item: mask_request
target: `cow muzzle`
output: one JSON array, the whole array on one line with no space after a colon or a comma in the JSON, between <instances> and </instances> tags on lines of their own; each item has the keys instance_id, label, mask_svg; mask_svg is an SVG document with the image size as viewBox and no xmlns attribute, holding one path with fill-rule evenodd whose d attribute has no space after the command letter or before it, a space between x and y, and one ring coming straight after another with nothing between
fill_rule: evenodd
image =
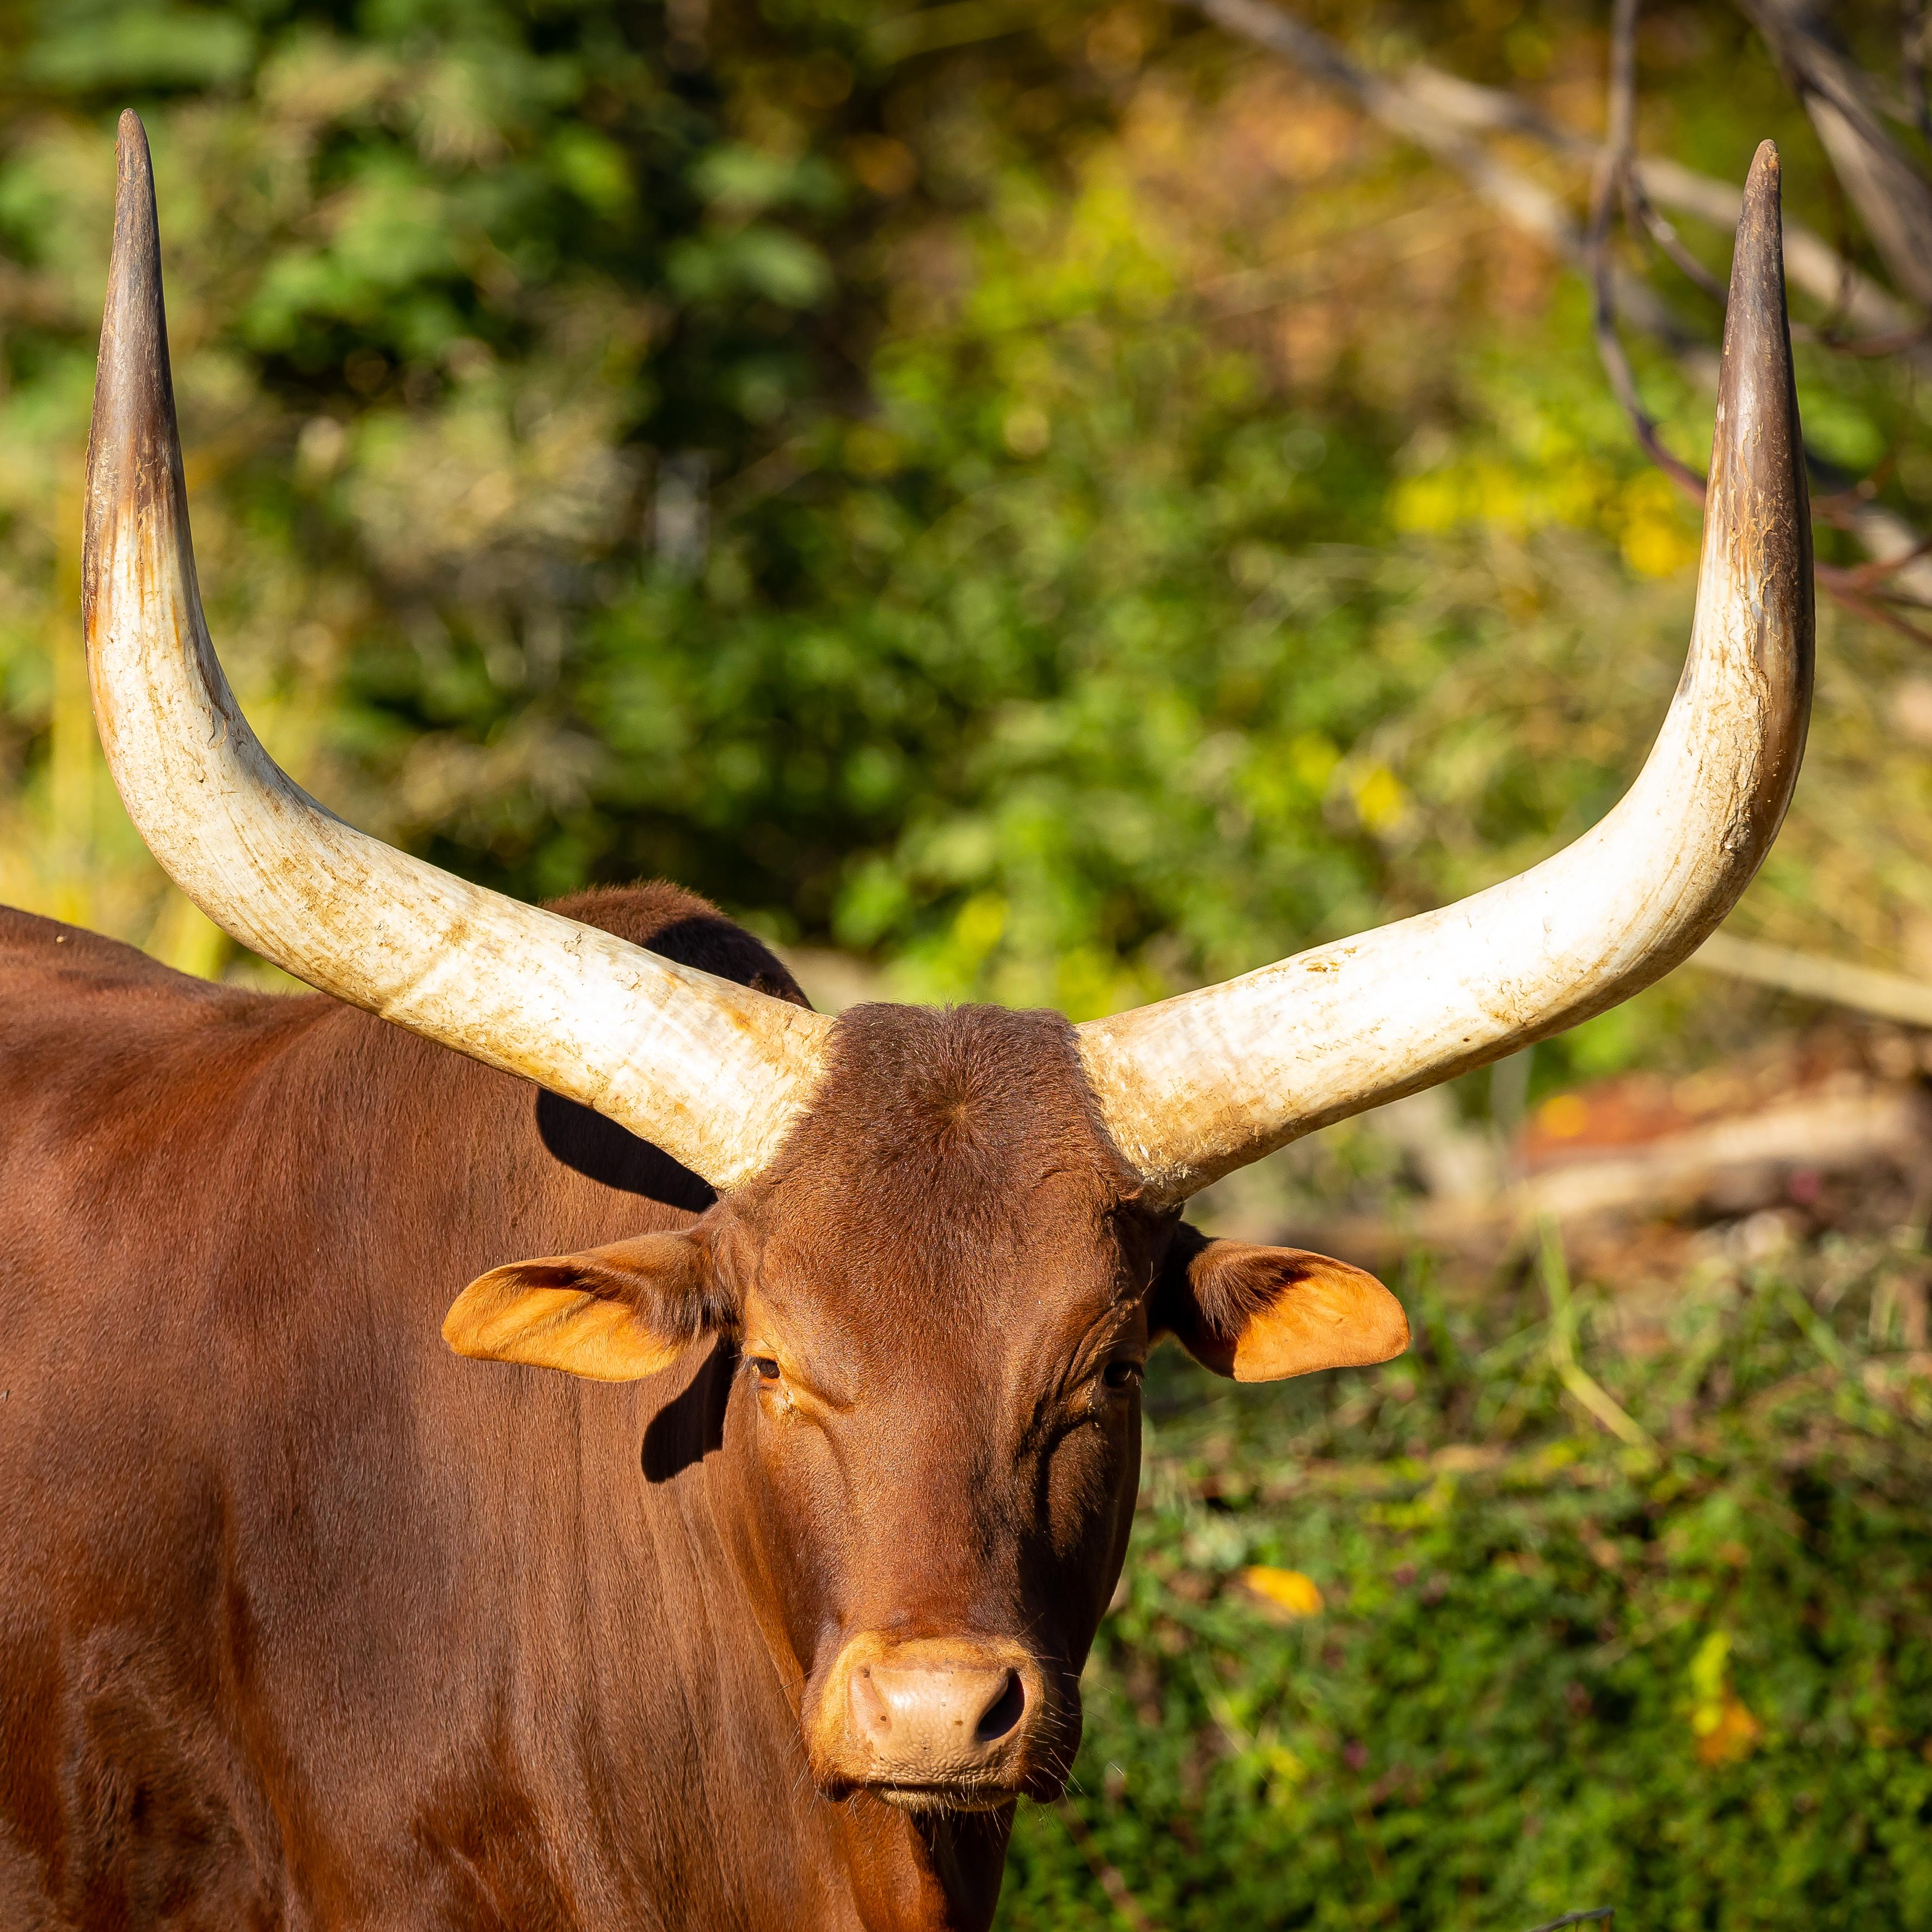
<instances>
[{"instance_id":1,"label":"cow muzzle","mask_svg":"<svg viewBox=\"0 0 1932 1932\"><path fill-rule=\"evenodd\" d=\"M1045 1672L1026 1649L1010 1640L963 1636L899 1640L868 1631L848 1641L824 1675L807 1738L817 1782L830 1796L862 1789L911 1810L993 1809L1024 1794L1044 1796L1058 1790L1066 1768L1054 1747L1062 1732L1078 1729L1051 1709Z\"/></svg>"}]
</instances>

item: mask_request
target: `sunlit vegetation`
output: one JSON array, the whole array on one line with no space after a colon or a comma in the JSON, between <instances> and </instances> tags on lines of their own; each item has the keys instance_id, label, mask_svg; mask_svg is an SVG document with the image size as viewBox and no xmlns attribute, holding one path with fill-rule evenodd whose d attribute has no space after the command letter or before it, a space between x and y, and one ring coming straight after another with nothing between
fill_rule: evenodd
<instances>
[{"instance_id":1,"label":"sunlit vegetation","mask_svg":"<svg viewBox=\"0 0 1932 1932\"><path fill-rule=\"evenodd\" d=\"M78 632L80 487L112 206L113 116L135 104L152 134L195 530L212 627L243 702L272 750L343 815L461 873L530 897L653 873L699 888L776 940L842 950L900 994L1108 1010L1454 896L1532 861L1598 818L1636 767L1676 682L1692 602L1696 515L1635 446L1592 348L1583 286L1467 188L1307 80L1166 6L614 0L0 1L0 899L98 926L197 974L262 974L166 884L127 826L94 745ZM1561 1392L1538 1270L1458 1299L1411 1278L1422 1348L1379 1373L1257 1395L1163 1370L1131 1580L1099 1644L1073 1812L1022 1813L1003 1924L1022 1928L1119 1924L1103 1872L1159 1926L1516 1926L1603 1902L1628 1927L1932 1927L1932 1486L1922 1382L1899 1378L1884 1249L1708 1262L1644 1352L1610 1346L1610 1303L1585 1292L1576 1349L1643 1439L1609 1434ZM1811 752L1790 825L1736 926L1788 944L1932 974L1932 663L1920 645L1826 603ZM1763 134L1783 144L1790 206L1863 261L1814 138L1762 44L1725 0L1656 0L1641 38L1642 146L1735 182ZM1587 0L1286 0L1375 63L1426 58L1600 132L1607 8ZM1932 526L1928 392L1899 364L1800 349L1801 403L1814 442L1920 527ZM1762 1024L1765 1005L1688 974L1538 1053L1534 1087L1713 1049ZM1708 391L1636 343L1637 378L1672 448L1696 461L1709 444ZM1659 284L1712 340L1715 310L1674 268ZM1686 245L1721 275L1729 238L1686 220ZM1895 8L1841 8L1858 32L1892 32Z\"/></svg>"},{"instance_id":2,"label":"sunlit vegetation","mask_svg":"<svg viewBox=\"0 0 1932 1932\"><path fill-rule=\"evenodd\" d=\"M1418 1273L1406 1284L1419 1338L1412 1356L1371 1376L1234 1393L1162 1357L1135 1559L1088 1672L1088 1727L1071 1807L1022 1814L1003 1910L1012 1929L1118 1925L1093 1867L1109 1866L1154 1926L1528 1928L1570 1910L1614 1905L1619 1927L1801 1928L1932 1925L1932 1385L1900 1356L1900 1288L1918 1265L1884 1241L1831 1241L1814 1254L1734 1236L1648 1296L1550 1295L1547 1263L1532 1256L1472 1306ZM1566 1329L1582 1366L1632 1425L1623 1440L1565 1394L1554 1365Z\"/></svg>"}]
</instances>

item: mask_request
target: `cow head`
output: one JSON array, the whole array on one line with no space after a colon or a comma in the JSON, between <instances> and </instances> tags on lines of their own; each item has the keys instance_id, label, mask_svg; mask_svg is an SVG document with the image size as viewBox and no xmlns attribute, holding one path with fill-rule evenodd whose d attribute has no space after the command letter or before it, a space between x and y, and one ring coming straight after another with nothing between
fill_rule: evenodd
<instances>
[{"instance_id":1,"label":"cow head","mask_svg":"<svg viewBox=\"0 0 1932 1932\"><path fill-rule=\"evenodd\" d=\"M821 1790L834 1797L864 1787L905 1805L988 1806L1058 1791L1079 1736L1078 1674L1124 1558L1138 1478L1139 1384L1149 1347L1166 1330L1218 1370L1255 1380L1388 1357L1408 1339L1400 1305L1369 1275L1300 1252L1202 1240L1147 1193L1101 1125L1070 1027L1056 1014L873 1006L848 1013L836 1028L821 1089L766 1171L713 1206L690 1230L492 1270L458 1298L444 1332L458 1351L604 1376L650 1373L703 1334L726 1335L739 1364L722 1445L740 1566L779 1663L796 1688L808 1756Z\"/></svg>"},{"instance_id":2,"label":"cow head","mask_svg":"<svg viewBox=\"0 0 1932 1932\"><path fill-rule=\"evenodd\" d=\"M1573 846L1474 898L1141 1010L1071 1027L1051 1016L867 1008L836 1022L454 878L352 830L290 783L248 730L214 656L196 591L168 360L146 137L131 114L123 122L116 234L90 449L84 585L91 671L104 746L129 814L173 879L218 924L309 983L616 1119L705 1178L723 1198L690 1232L497 1271L466 1290L451 1318L462 1346L609 1378L647 1374L705 1333L728 1337L742 1364L727 1417L748 1570L764 1576L773 1645L794 1666L813 1762L829 1789L868 1785L914 1800L1052 1788L1072 1748L1073 1675L1120 1561L1133 1478L1136 1365L1162 1327L1217 1368L1255 1378L1384 1356L1402 1342L1400 1313L1366 1276L1305 1256L1202 1244L1176 1232L1180 1204L1213 1179L1312 1129L1503 1055L1614 1004L1680 962L1723 918L1768 850L1792 792L1809 714L1812 626L1808 516L1784 304L1776 155L1767 142L1753 166L1735 259L1690 656L1654 749L1624 800Z\"/></svg>"}]
</instances>

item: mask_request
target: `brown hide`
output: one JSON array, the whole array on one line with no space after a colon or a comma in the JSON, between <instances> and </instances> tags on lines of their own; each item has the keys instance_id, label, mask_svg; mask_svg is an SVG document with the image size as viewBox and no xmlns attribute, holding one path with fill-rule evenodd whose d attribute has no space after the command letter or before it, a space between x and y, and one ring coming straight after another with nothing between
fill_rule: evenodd
<instances>
[{"instance_id":1,"label":"brown hide","mask_svg":"<svg viewBox=\"0 0 1932 1932\"><path fill-rule=\"evenodd\" d=\"M1124 1553L1138 1464L1138 1372L1153 1312L1206 1356L1262 1350L1281 1373L1354 1324L1383 1354L1397 1344L1382 1289L1246 1250L1228 1262L1136 1205L1131 1177L1097 1126L1066 1024L1054 1015L863 1007L839 1022L825 1087L772 1168L728 1198L600 1118L321 997L268 998L190 981L86 933L0 912L0 1927L686 1928L984 1927L992 1913L1015 1796L1056 1792L1078 1736L1077 1676ZM624 1294L663 1332L612 1366L606 1306L593 1375L673 1359L644 1380L615 1382L451 1353L439 1333L453 1296L485 1274L556 1299L564 1277ZM566 910L688 963L798 998L781 965L700 901L661 886L575 901Z\"/></svg>"},{"instance_id":2,"label":"brown hide","mask_svg":"<svg viewBox=\"0 0 1932 1932\"><path fill-rule=\"evenodd\" d=\"M722 1542L712 1442L730 1375L726 1346L712 1343L652 1382L610 1387L451 1355L437 1330L454 1288L510 1256L687 1224L710 1196L702 1184L594 1117L322 998L272 998L201 985L86 933L0 912L0 1202L8 1245L0 1316L0 1926L14 1927L767 1927L980 1922L989 1910L1004 1828L997 1817L927 1828L874 1801L830 1806L811 1786L794 1712ZM776 961L695 901L659 887L568 908L695 964L797 995Z\"/></svg>"},{"instance_id":3,"label":"brown hide","mask_svg":"<svg viewBox=\"0 0 1932 1932\"><path fill-rule=\"evenodd\" d=\"M988 1798L1057 1795L1078 1740L1077 1676L1124 1556L1138 1461L1138 1366L1148 1346L1145 1292L1172 1226L1134 1208L1135 1181L1096 1124L1068 1024L1056 1013L874 1006L848 1013L836 1035L824 1095L772 1168L706 1218L728 1220L722 1272L736 1292L745 1357L777 1363L782 1374L728 1418L727 1441L746 1561L772 1576L772 1645L801 1693L814 1773L828 1792L843 1794L867 1775L842 1727L841 1652L854 1641L961 1640L1024 1649L1031 1661L1027 1724ZM1101 1375L1115 1360L1137 1372L1116 1390ZM808 1512L820 1528L808 1543L786 1532Z\"/></svg>"}]
</instances>

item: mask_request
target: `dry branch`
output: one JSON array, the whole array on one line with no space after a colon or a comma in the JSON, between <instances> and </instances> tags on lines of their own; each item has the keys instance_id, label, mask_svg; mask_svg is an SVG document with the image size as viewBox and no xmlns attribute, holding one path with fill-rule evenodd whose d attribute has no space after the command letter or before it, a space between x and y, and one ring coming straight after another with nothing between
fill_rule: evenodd
<instances>
[{"instance_id":1,"label":"dry branch","mask_svg":"<svg viewBox=\"0 0 1932 1932\"><path fill-rule=\"evenodd\" d=\"M1932 985L1910 977L1720 933L1713 934L1688 962L1730 977L1913 1027L1932 1028Z\"/></svg>"},{"instance_id":2,"label":"dry branch","mask_svg":"<svg viewBox=\"0 0 1932 1932\"><path fill-rule=\"evenodd\" d=\"M1642 194L1634 179L1635 150L1635 34L1639 0L1614 0L1607 140L1593 170L1590 214L1584 253L1593 292L1592 330L1606 375L1640 446L1654 464L1700 505L1706 496L1705 478L1667 448L1655 422L1642 406L1634 376L1617 331L1618 311L1610 248L1613 212L1620 201L1635 208Z\"/></svg>"},{"instance_id":3,"label":"dry branch","mask_svg":"<svg viewBox=\"0 0 1932 1932\"><path fill-rule=\"evenodd\" d=\"M1849 56L1820 8L1808 0L1738 0L1740 8L1768 42L1807 112L1838 176L1879 254L1899 286L1919 302L1932 305L1932 186L1888 134L1870 100L1866 75Z\"/></svg>"},{"instance_id":4,"label":"dry branch","mask_svg":"<svg viewBox=\"0 0 1932 1932\"><path fill-rule=\"evenodd\" d=\"M1787 216L1784 226L1786 273L1792 284L1868 337L1898 341L1898 352L1932 376L1932 343L1919 316L1883 286L1846 260L1815 231ZM1512 134L1534 141L1578 166L1594 169L1604 153L1600 143L1548 120L1532 107L1502 90L1486 87L1420 63L1404 73L1402 89L1446 126L1470 134ZM1633 176L1642 191L1652 202L1696 218L1727 232L1734 229L1742 212L1742 190L1738 185L1696 172L1665 157L1634 158Z\"/></svg>"},{"instance_id":5,"label":"dry branch","mask_svg":"<svg viewBox=\"0 0 1932 1932\"><path fill-rule=\"evenodd\" d=\"M1570 162L1599 167L1606 152L1601 144L1556 126L1514 97L1420 64L1395 75L1379 75L1359 63L1334 41L1262 0L1184 0L1222 29L1274 53L1349 98L1373 118L1462 177L1486 204L1575 268L1588 270L1588 239L1560 195L1486 148L1477 136L1506 133L1532 139ZM1854 327L1932 374L1932 338L1915 312L1802 224L1785 223L1785 261L1790 280ZM1896 513L1846 488L1852 481L1817 465L1820 487L1838 494L1833 519L1888 576L1889 596L1850 581L1848 573L1820 572L1821 583L1863 614L1897 625L1888 601L1932 605L1932 560L1921 552L1922 534ZM1687 375L1706 389L1715 382L1716 358L1708 344L1688 332L1648 283L1612 265L1606 272L1616 314L1667 346ZM1632 158L1631 178L1638 191L1655 202L1726 227L1736 226L1742 207L1742 189L1666 160Z\"/></svg>"}]
</instances>

